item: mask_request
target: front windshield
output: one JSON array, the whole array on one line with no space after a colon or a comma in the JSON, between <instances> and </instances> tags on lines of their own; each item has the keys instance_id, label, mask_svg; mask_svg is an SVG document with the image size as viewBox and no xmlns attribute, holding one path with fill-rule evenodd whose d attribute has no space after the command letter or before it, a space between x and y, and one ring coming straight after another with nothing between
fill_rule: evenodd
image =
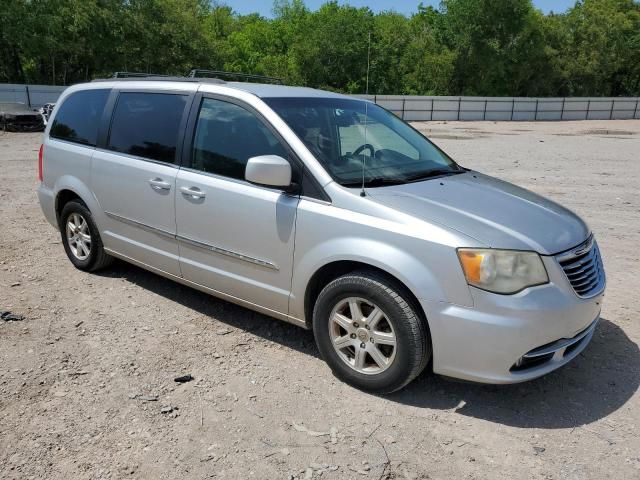
<instances>
[{"instance_id":1,"label":"front windshield","mask_svg":"<svg viewBox=\"0 0 640 480\"><path fill-rule=\"evenodd\" d=\"M435 176L459 173L465 171L419 133L392 114L374 104L358 100L335 98L264 98L265 102L286 122L322 164L332 177L339 183L346 186L359 186L362 182L364 160L365 168L364 177L366 186L381 186L385 184L402 183L419 180Z\"/></svg>"}]
</instances>

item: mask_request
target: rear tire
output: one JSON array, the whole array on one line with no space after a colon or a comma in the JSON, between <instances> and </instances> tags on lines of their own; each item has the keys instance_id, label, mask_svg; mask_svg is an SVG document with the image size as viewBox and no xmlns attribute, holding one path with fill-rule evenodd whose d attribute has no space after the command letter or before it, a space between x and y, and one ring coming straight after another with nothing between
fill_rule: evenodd
<instances>
[{"instance_id":1,"label":"rear tire","mask_svg":"<svg viewBox=\"0 0 640 480\"><path fill-rule=\"evenodd\" d=\"M376 272L359 271L342 276L331 282L321 291L314 306L313 319L313 329L317 345L323 358L337 377L355 387L369 392L381 394L391 393L404 387L423 371L431 356L431 346L427 324L405 288L399 283Z\"/></svg>"},{"instance_id":2,"label":"rear tire","mask_svg":"<svg viewBox=\"0 0 640 480\"><path fill-rule=\"evenodd\" d=\"M97 227L88 208L80 200L72 200L64 205L60 217L60 229L63 245L68 258L75 267L81 270L91 272L105 268L113 262L114 258L105 252Z\"/></svg>"}]
</instances>

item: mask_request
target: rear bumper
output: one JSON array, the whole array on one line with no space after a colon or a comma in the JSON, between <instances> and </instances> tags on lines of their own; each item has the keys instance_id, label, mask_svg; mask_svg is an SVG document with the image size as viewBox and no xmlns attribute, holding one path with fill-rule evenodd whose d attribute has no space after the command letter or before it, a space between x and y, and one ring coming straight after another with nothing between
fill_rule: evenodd
<instances>
[{"instance_id":1,"label":"rear bumper","mask_svg":"<svg viewBox=\"0 0 640 480\"><path fill-rule=\"evenodd\" d=\"M55 199L54 192L46 187L42 182L37 190L38 199L42 210L46 219L54 228L58 229L58 225L57 220L55 209Z\"/></svg>"},{"instance_id":2,"label":"rear bumper","mask_svg":"<svg viewBox=\"0 0 640 480\"><path fill-rule=\"evenodd\" d=\"M435 373L476 382L498 384L515 383L530 380L544 375L566 364L578 355L589 343L597 326L603 293L589 299L581 299L566 285L549 284L528 289L515 295L498 295L471 288L475 307L465 307L444 303L421 302L429 321L433 346L433 367Z\"/></svg>"}]
</instances>

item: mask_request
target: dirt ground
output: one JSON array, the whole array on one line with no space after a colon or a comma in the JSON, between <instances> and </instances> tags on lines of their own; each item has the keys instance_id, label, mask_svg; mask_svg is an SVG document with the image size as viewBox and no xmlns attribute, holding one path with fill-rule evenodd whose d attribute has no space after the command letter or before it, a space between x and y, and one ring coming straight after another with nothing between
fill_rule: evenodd
<instances>
[{"instance_id":1,"label":"dirt ground","mask_svg":"<svg viewBox=\"0 0 640 480\"><path fill-rule=\"evenodd\" d=\"M26 316L22 322L0 322L0 478L5 479L176 479L180 478L275 479L450 479L519 478L566 479L640 478L640 324L640 121L549 123L430 123L416 124L463 165L509 180L563 203L587 219L599 240L608 276L608 288L601 323L590 346L570 365L541 379L524 384L498 387L458 383L426 373L401 392L383 398L362 393L336 380L318 356L311 333L221 301L123 263L96 275L75 270L65 256L58 234L44 219L35 196L38 134L0 134L0 308ZM179 386L173 378L189 372L196 380Z\"/></svg>"}]
</instances>

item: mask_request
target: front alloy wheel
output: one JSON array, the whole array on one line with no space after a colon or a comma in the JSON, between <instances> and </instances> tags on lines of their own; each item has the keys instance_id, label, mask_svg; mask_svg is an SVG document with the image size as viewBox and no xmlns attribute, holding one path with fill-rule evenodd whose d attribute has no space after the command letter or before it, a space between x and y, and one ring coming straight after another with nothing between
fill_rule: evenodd
<instances>
[{"instance_id":1,"label":"front alloy wheel","mask_svg":"<svg viewBox=\"0 0 640 480\"><path fill-rule=\"evenodd\" d=\"M419 306L405 287L394 279L378 272L370 271L357 271L335 279L323 288L316 301L313 313L313 331L319 351L336 376L355 387L375 393L390 393L407 385L423 370L431 356L431 348L427 324L421 313Z\"/></svg>"},{"instance_id":2,"label":"front alloy wheel","mask_svg":"<svg viewBox=\"0 0 640 480\"><path fill-rule=\"evenodd\" d=\"M356 371L365 374L378 374L389 368L394 361L396 350L396 336L392 326L383 310L371 302L362 298L349 297L338 302L331 314L329 326L332 343L339 357L348 365Z\"/></svg>"}]
</instances>

